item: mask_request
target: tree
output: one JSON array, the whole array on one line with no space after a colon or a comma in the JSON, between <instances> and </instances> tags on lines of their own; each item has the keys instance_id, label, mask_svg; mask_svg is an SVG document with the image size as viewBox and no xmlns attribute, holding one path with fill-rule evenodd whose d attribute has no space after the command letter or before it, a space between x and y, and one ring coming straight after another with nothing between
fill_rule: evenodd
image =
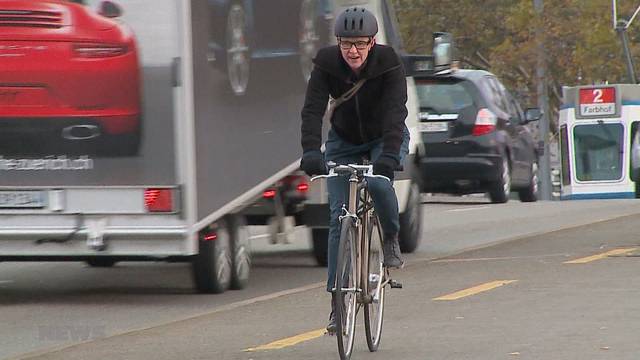
<instances>
[{"instance_id":1,"label":"tree","mask_svg":"<svg viewBox=\"0 0 640 360\"><path fill-rule=\"evenodd\" d=\"M496 74L520 98L525 106L537 103L535 76L537 52L535 29L540 23L544 31L547 66L547 83L549 87L552 126L551 131L556 132L554 124L561 101L562 86L584 85L603 82L616 83L626 82L626 71L621 44L613 28L610 2L601 0L544 0L544 12L541 18L535 15L532 0L491 0L485 1L463 0L446 1L426 0L393 0L407 51L415 53L430 53L433 31L446 31L453 34L459 57L465 67L484 68ZM619 4L618 13L620 17L629 18L638 4ZM629 36L632 44L640 38L640 25L629 27ZM634 57L640 55L640 48L631 46Z\"/></svg>"}]
</instances>

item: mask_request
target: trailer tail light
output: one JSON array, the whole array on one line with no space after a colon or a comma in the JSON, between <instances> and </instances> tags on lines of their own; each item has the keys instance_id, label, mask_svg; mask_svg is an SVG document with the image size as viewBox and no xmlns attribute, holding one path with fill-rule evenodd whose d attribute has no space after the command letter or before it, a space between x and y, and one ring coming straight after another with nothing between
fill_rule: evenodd
<instances>
[{"instance_id":1,"label":"trailer tail light","mask_svg":"<svg viewBox=\"0 0 640 360\"><path fill-rule=\"evenodd\" d=\"M148 212L173 212L173 196L172 189L161 189L151 188L145 190L144 194L144 198L145 206Z\"/></svg>"},{"instance_id":2,"label":"trailer tail light","mask_svg":"<svg viewBox=\"0 0 640 360\"><path fill-rule=\"evenodd\" d=\"M492 112L489 109L483 108L478 111L474 127L473 126L472 134L475 136L479 136L487 134L494 131L496 128L497 120L497 116Z\"/></svg>"},{"instance_id":3,"label":"trailer tail light","mask_svg":"<svg viewBox=\"0 0 640 360\"><path fill-rule=\"evenodd\" d=\"M309 185L305 182L301 182L303 183L299 183L296 188L299 193L306 193L309 189Z\"/></svg>"},{"instance_id":4,"label":"trailer tail light","mask_svg":"<svg viewBox=\"0 0 640 360\"><path fill-rule=\"evenodd\" d=\"M263 198L267 199L271 199L275 198L276 194L276 190L274 189L269 189L263 192Z\"/></svg>"},{"instance_id":5,"label":"trailer tail light","mask_svg":"<svg viewBox=\"0 0 640 360\"><path fill-rule=\"evenodd\" d=\"M205 241L213 241L217 239L217 234L214 232L209 232L204 234L203 239Z\"/></svg>"}]
</instances>

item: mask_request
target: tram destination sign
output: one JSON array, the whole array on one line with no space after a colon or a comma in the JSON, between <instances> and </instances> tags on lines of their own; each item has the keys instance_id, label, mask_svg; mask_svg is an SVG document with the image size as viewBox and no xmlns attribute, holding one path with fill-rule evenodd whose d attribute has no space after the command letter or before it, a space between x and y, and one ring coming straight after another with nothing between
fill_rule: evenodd
<instances>
[{"instance_id":1,"label":"tram destination sign","mask_svg":"<svg viewBox=\"0 0 640 360\"><path fill-rule=\"evenodd\" d=\"M596 117L606 115L614 115L617 113L616 104L616 89L613 87L603 87L601 88L588 88L579 90L579 96L580 116L585 117Z\"/></svg>"}]
</instances>

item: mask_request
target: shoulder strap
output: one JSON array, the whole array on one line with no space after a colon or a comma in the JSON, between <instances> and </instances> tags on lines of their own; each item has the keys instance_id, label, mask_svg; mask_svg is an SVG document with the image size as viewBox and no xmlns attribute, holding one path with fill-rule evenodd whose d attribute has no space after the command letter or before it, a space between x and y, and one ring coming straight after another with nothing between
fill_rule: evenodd
<instances>
[{"instance_id":1,"label":"shoulder strap","mask_svg":"<svg viewBox=\"0 0 640 360\"><path fill-rule=\"evenodd\" d=\"M331 101L330 106L334 109L341 105L343 102L347 101L354 96L361 87L362 87L366 80L366 78L362 79L361 79L355 83L353 87L347 91L340 97Z\"/></svg>"}]
</instances>

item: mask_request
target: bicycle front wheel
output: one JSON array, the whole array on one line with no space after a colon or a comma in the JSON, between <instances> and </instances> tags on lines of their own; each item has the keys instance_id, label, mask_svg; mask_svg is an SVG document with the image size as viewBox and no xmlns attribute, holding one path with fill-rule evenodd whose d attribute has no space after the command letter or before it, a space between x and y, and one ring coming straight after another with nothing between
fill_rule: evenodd
<instances>
[{"instance_id":1,"label":"bicycle front wheel","mask_svg":"<svg viewBox=\"0 0 640 360\"><path fill-rule=\"evenodd\" d=\"M346 217L342 220L341 227L341 233L338 253L336 277L336 294L335 299L336 333L339 355L342 360L349 359L351 355L353 348L355 336L355 322L357 310L357 290L356 247L356 227L352 218Z\"/></svg>"},{"instance_id":2,"label":"bicycle front wheel","mask_svg":"<svg viewBox=\"0 0 640 360\"><path fill-rule=\"evenodd\" d=\"M382 331L384 309L385 291L384 281L385 277L383 262L382 230L377 215L372 215L367 231L369 239L368 270L367 278L368 280L368 290L371 301L364 304L364 315L366 338L369 350L373 352L377 350L380 343Z\"/></svg>"}]
</instances>

